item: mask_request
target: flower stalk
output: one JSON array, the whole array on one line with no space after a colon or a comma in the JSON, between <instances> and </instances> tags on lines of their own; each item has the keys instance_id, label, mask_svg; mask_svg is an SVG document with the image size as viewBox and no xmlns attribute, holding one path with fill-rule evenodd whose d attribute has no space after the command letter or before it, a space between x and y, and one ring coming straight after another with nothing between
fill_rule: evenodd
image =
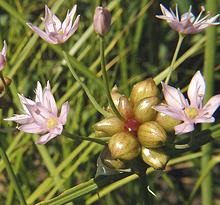
<instances>
[{"instance_id":1,"label":"flower stalk","mask_svg":"<svg viewBox=\"0 0 220 205\"><path fill-rule=\"evenodd\" d=\"M180 33L179 34L178 42L176 47L175 52L172 59L171 65L170 65L168 74L166 78L165 83L168 84L171 76L174 69L174 65L177 59L178 54L182 43L185 36L186 35L184 35Z\"/></svg>"},{"instance_id":2,"label":"flower stalk","mask_svg":"<svg viewBox=\"0 0 220 205\"><path fill-rule=\"evenodd\" d=\"M0 147L0 154L3 161L5 165L7 172L12 184L13 184L14 188L15 191L18 197L19 201L21 205L27 205L27 203L26 202L22 191L15 174L12 168L8 158L5 152L1 146Z\"/></svg>"},{"instance_id":3,"label":"flower stalk","mask_svg":"<svg viewBox=\"0 0 220 205\"><path fill-rule=\"evenodd\" d=\"M106 88L106 92L108 100L109 103L112 109L115 114L119 119L123 120L123 118L117 109L112 99L110 91L109 82L107 73L105 65L104 47L104 37L101 37L100 35L100 50L101 66L102 74L104 83Z\"/></svg>"},{"instance_id":4,"label":"flower stalk","mask_svg":"<svg viewBox=\"0 0 220 205\"><path fill-rule=\"evenodd\" d=\"M205 51L204 72L204 78L205 76L207 86L206 87L206 91L205 102L207 102L209 98L209 97L213 95L214 79L214 72L213 68L215 67L216 49L216 27L212 27L206 30L206 44ZM205 178L201 186L202 200L201 199L202 205L213 205L213 185L212 172L209 172ZM212 156L212 143L208 143L202 147L202 153L203 155L201 161L201 173L202 173L206 170L208 162L209 162ZM217 13L217 1L215 0L207 0L207 8L213 13ZM206 129L210 127L210 125L208 124L203 124L201 129Z\"/></svg>"},{"instance_id":5,"label":"flower stalk","mask_svg":"<svg viewBox=\"0 0 220 205\"><path fill-rule=\"evenodd\" d=\"M66 131L62 131L64 132L62 133L64 136L74 140L79 140L83 141L83 140L92 142L102 145L106 145L106 142L103 140L95 138L87 137L80 136L74 135Z\"/></svg>"}]
</instances>

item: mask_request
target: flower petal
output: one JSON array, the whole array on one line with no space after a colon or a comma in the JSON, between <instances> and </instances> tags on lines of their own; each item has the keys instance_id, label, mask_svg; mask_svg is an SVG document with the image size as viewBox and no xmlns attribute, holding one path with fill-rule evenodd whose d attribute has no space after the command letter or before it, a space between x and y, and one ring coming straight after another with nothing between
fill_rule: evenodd
<instances>
[{"instance_id":1,"label":"flower petal","mask_svg":"<svg viewBox=\"0 0 220 205\"><path fill-rule=\"evenodd\" d=\"M207 113L209 116L212 116L215 111L217 110L220 105L220 94L219 94L217 95L216 95L209 99L209 100L203 108L203 111Z\"/></svg>"},{"instance_id":2,"label":"flower petal","mask_svg":"<svg viewBox=\"0 0 220 205\"><path fill-rule=\"evenodd\" d=\"M53 44L57 44L57 41L55 39L51 39L48 35L47 33L46 33L36 26L32 25L34 24L28 23L26 24L35 32L43 39L47 42Z\"/></svg>"},{"instance_id":3,"label":"flower petal","mask_svg":"<svg viewBox=\"0 0 220 205\"><path fill-rule=\"evenodd\" d=\"M61 112L59 118L59 120L62 125L66 124L68 112L69 112L69 104L70 103L66 102L62 105Z\"/></svg>"},{"instance_id":4,"label":"flower petal","mask_svg":"<svg viewBox=\"0 0 220 205\"><path fill-rule=\"evenodd\" d=\"M162 11L163 15L156 15L157 18L165 19L166 17L166 20L173 19L174 15L173 17L172 13L161 4L160 3L161 13Z\"/></svg>"},{"instance_id":5,"label":"flower petal","mask_svg":"<svg viewBox=\"0 0 220 205\"><path fill-rule=\"evenodd\" d=\"M194 124L192 123L185 122L181 124L176 126L175 126L174 130L175 128L175 134L178 135L179 135L190 132L194 130Z\"/></svg>"},{"instance_id":6,"label":"flower petal","mask_svg":"<svg viewBox=\"0 0 220 205\"><path fill-rule=\"evenodd\" d=\"M41 106L33 105L26 104L26 106L34 120L35 120L35 123L42 127L46 130L47 120L49 117L50 119L50 115L46 109Z\"/></svg>"},{"instance_id":7,"label":"flower petal","mask_svg":"<svg viewBox=\"0 0 220 205\"><path fill-rule=\"evenodd\" d=\"M197 124L198 123L211 123L215 122L215 118L213 117L211 117L207 116L209 117L204 116L202 117L198 117L193 121Z\"/></svg>"},{"instance_id":8,"label":"flower petal","mask_svg":"<svg viewBox=\"0 0 220 205\"><path fill-rule=\"evenodd\" d=\"M36 144L45 144L49 141L57 136L56 134L48 133L46 134L41 136L36 142Z\"/></svg>"},{"instance_id":9,"label":"flower petal","mask_svg":"<svg viewBox=\"0 0 220 205\"><path fill-rule=\"evenodd\" d=\"M5 39L3 43L4 45L2 49L1 53L6 59L7 46Z\"/></svg>"},{"instance_id":10,"label":"flower petal","mask_svg":"<svg viewBox=\"0 0 220 205\"><path fill-rule=\"evenodd\" d=\"M8 121L13 121L20 124L24 124L31 123L32 122L32 118L28 115L22 114L18 115L16 115L12 117L6 118L3 120Z\"/></svg>"},{"instance_id":11,"label":"flower petal","mask_svg":"<svg viewBox=\"0 0 220 205\"><path fill-rule=\"evenodd\" d=\"M185 120L185 116L183 111L182 110L178 110L170 106L166 105L156 105L158 106L153 106L153 110L154 109L159 112L163 113L175 119L178 119L183 121Z\"/></svg>"},{"instance_id":12,"label":"flower petal","mask_svg":"<svg viewBox=\"0 0 220 205\"><path fill-rule=\"evenodd\" d=\"M62 29L64 33L65 34L69 32L72 26L72 24L73 18L76 12L77 6L78 5L74 5L70 13L68 12L70 11L68 11L65 19L62 24Z\"/></svg>"},{"instance_id":13,"label":"flower petal","mask_svg":"<svg viewBox=\"0 0 220 205\"><path fill-rule=\"evenodd\" d=\"M26 108L26 104L33 105L35 105L35 102L27 98L22 95L18 94L18 96L19 98L24 111L26 114L30 115L30 113L27 107Z\"/></svg>"},{"instance_id":14,"label":"flower petal","mask_svg":"<svg viewBox=\"0 0 220 205\"><path fill-rule=\"evenodd\" d=\"M72 36L76 31L77 30L79 25L80 15L78 15L76 19L77 20L75 20L73 25L68 33L66 33L66 37L65 40L66 40Z\"/></svg>"},{"instance_id":15,"label":"flower petal","mask_svg":"<svg viewBox=\"0 0 220 205\"><path fill-rule=\"evenodd\" d=\"M45 131L44 128L43 128L37 124L35 123L28 123L30 124L25 124L17 128L20 130L27 133L41 134L42 133Z\"/></svg>"},{"instance_id":16,"label":"flower petal","mask_svg":"<svg viewBox=\"0 0 220 205\"><path fill-rule=\"evenodd\" d=\"M167 85L163 83L162 82L163 90L164 97L166 101L166 102L168 105L177 109L185 109L183 108L188 107L188 104L185 98L181 92L177 89L171 86Z\"/></svg>"},{"instance_id":17,"label":"flower petal","mask_svg":"<svg viewBox=\"0 0 220 205\"><path fill-rule=\"evenodd\" d=\"M43 94L42 87L39 81L37 83L36 95L35 102L39 102L43 103Z\"/></svg>"},{"instance_id":18,"label":"flower petal","mask_svg":"<svg viewBox=\"0 0 220 205\"><path fill-rule=\"evenodd\" d=\"M193 77L189 85L187 93L190 100L191 106L196 108L200 108L202 107L202 103L205 93L205 82L203 77L200 72L201 71L197 71L195 75Z\"/></svg>"},{"instance_id":19,"label":"flower petal","mask_svg":"<svg viewBox=\"0 0 220 205\"><path fill-rule=\"evenodd\" d=\"M43 98L43 105L51 112L56 116L57 116L57 108L55 100L53 94L51 93L49 81L48 80L47 86L44 91Z\"/></svg>"}]
</instances>

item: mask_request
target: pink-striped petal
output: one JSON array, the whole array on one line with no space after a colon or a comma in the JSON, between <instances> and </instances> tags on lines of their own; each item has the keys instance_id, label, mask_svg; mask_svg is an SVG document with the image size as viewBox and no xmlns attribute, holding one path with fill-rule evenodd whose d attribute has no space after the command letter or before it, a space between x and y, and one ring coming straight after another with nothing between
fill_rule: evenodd
<instances>
[{"instance_id":1,"label":"pink-striped petal","mask_svg":"<svg viewBox=\"0 0 220 205\"><path fill-rule=\"evenodd\" d=\"M28 123L30 124L25 124L17 128L19 129L19 130L27 133L42 134L40 133L44 132L44 128L43 128L37 124L35 123Z\"/></svg>"},{"instance_id":2,"label":"pink-striped petal","mask_svg":"<svg viewBox=\"0 0 220 205\"><path fill-rule=\"evenodd\" d=\"M69 110L69 104L70 103L66 102L62 105L61 110L61 112L59 118L59 120L62 125L66 124L68 114Z\"/></svg>"},{"instance_id":3,"label":"pink-striped petal","mask_svg":"<svg viewBox=\"0 0 220 205\"><path fill-rule=\"evenodd\" d=\"M35 32L43 39L47 42L53 44L57 44L58 42L53 39L50 38L47 33L46 33L36 26L32 25L34 24L28 23L26 24Z\"/></svg>"},{"instance_id":4,"label":"pink-striped petal","mask_svg":"<svg viewBox=\"0 0 220 205\"><path fill-rule=\"evenodd\" d=\"M6 59L7 45L5 39L3 42L3 45L4 43L1 53L5 58Z\"/></svg>"},{"instance_id":5,"label":"pink-striped petal","mask_svg":"<svg viewBox=\"0 0 220 205\"><path fill-rule=\"evenodd\" d=\"M163 90L164 97L166 101L166 102L168 105L177 109L185 109L183 108L188 107L188 103L184 96L183 95L180 91L180 90L177 89L171 86L167 85L163 83L162 82Z\"/></svg>"},{"instance_id":6,"label":"pink-striped petal","mask_svg":"<svg viewBox=\"0 0 220 205\"><path fill-rule=\"evenodd\" d=\"M62 29L64 33L65 34L69 32L72 26L72 24L73 18L76 12L77 6L78 5L74 5L69 14L69 11L68 11L65 19L62 24Z\"/></svg>"},{"instance_id":7,"label":"pink-striped petal","mask_svg":"<svg viewBox=\"0 0 220 205\"><path fill-rule=\"evenodd\" d=\"M203 108L204 112L205 112L210 116L212 116L215 111L217 110L220 105L220 94L216 95L209 99L209 100L205 106Z\"/></svg>"},{"instance_id":8,"label":"pink-striped petal","mask_svg":"<svg viewBox=\"0 0 220 205\"><path fill-rule=\"evenodd\" d=\"M19 114L21 115L16 115L12 117L6 118L3 120L8 121L13 121L20 124L25 124L33 122L32 118L28 115L24 114Z\"/></svg>"},{"instance_id":9,"label":"pink-striped petal","mask_svg":"<svg viewBox=\"0 0 220 205\"><path fill-rule=\"evenodd\" d=\"M183 111L182 110L178 110L175 108L171 107L167 105L156 105L158 106L153 106L153 110L154 109L157 111L165 114L172 117L172 118L177 119L184 121L185 119L185 115Z\"/></svg>"},{"instance_id":10,"label":"pink-striped petal","mask_svg":"<svg viewBox=\"0 0 220 205\"><path fill-rule=\"evenodd\" d=\"M36 142L36 144L45 144L49 141L57 136L56 134L48 133L46 134L41 136Z\"/></svg>"},{"instance_id":11,"label":"pink-striped petal","mask_svg":"<svg viewBox=\"0 0 220 205\"><path fill-rule=\"evenodd\" d=\"M194 124L193 123L185 122L181 124L176 126L175 126L174 130L175 128L175 134L178 135L179 135L190 132L194 130Z\"/></svg>"},{"instance_id":12,"label":"pink-striped petal","mask_svg":"<svg viewBox=\"0 0 220 205\"><path fill-rule=\"evenodd\" d=\"M74 22L73 26L72 27L68 33L64 33L66 34L66 40L72 36L76 31L77 30L79 25L80 16L79 14Z\"/></svg>"},{"instance_id":13,"label":"pink-striped petal","mask_svg":"<svg viewBox=\"0 0 220 205\"><path fill-rule=\"evenodd\" d=\"M42 87L39 81L37 82L36 95L35 102L39 102L43 103L43 92Z\"/></svg>"},{"instance_id":14,"label":"pink-striped petal","mask_svg":"<svg viewBox=\"0 0 220 205\"><path fill-rule=\"evenodd\" d=\"M48 84L46 89L44 90L43 99L43 105L48 108L49 111L53 113L53 114L57 116L57 108L56 103L54 97L51 92L50 87L50 85Z\"/></svg>"},{"instance_id":15,"label":"pink-striped petal","mask_svg":"<svg viewBox=\"0 0 220 205\"><path fill-rule=\"evenodd\" d=\"M195 75L193 77L189 85L187 93L190 100L191 106L196 108L200 108L202 107L202 103L205 93L205 82L203 77L200 72L201 71L197 71Z\"/></svg>"}]
</instances>

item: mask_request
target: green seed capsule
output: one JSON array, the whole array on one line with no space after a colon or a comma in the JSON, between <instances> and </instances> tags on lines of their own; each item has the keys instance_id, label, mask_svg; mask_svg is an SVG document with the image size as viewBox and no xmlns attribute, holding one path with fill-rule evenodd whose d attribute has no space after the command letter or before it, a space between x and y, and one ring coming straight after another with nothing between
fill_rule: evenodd
<instances>
[{"instance_id":1,"label":"green seed capsule","mask_svg":"<svg viewBox=\"0 0 220 205\"><path fill-rule=\"evenodd\" d=\"M145 163L149 165L155 169L164 169L169 159L169 158L166 154L162 149L150 149L143 147L141 152L142 158Z\"/></svg>"},{"instance_id":2,"label":"green seed capsule","mask_svg":"<svg viewBox=\"0 0 220 205\"><path fill-rule=\"evenodd\" d=\"M159 124L168 132L170 132L174 131L174 127L180 124L181 122L182 121L173 118L163 113L159 113L158 111L156 118L156 120L158 123Z\"/></svg>"},{"instance_id":3,"label":"green seed capsule","mask_svg":"<svg viewBox=\"0 0 220 205\"><path fill-rule=\"evenodd\" d=\"M116 133L124 130L124 122L120 121L117 117L108 117L110 118L106 118L98 122L93 126L96 132L97 131L101 131L107 134L108 135L112 135Z\"/></svg>"},{"instance_id":4,"label":"green seed capsule","mask_svg":"<svg viewBox=\"0 0 220 205\"><path fill-rule=\"evenodd\" d=\"M106 133L102 131L96 131L95 129L95 137L99 138L104 137L109 137L111 136Z\"/></svg>"},{"instance_id":5,"label":"green seed capsule","mask_svg":"<svg viewBox=\"0 0 220 205\"><path fill-rule=\"evenodd\" d=\"M149 121L151 122L146 122L140 125L138 129L137 135L140 143L145 147L150 148L158 148L164 145L167 141L167 136L165 131L158 123L154 121Z\"/></svg>"},{"instance_id":6,"label":"green seed capsule","mask_svg":"<svg viewBox=\"0 0 220 205\"><path fill-rule=\"evenodd\" d=\"M130 118L131 116L132 118L132 112L133 114L132 110L132 106L127 97L123 96L121 96L119 100L118 109L121 115L126 119Z\"/></svg>"},{"instance_id":7,"label":"green seed capsule","mask_svg":"<svg viewBox=\"0 0 220 205\"><path fill-rule=\"evenodd\" d=\"M157 112L151 107L159 103L159 98L157 97L147 97L149 98L145 98L137 102L134 107L134 115L136 120L141 123L153 120L155 119L156 115Z\"/></svg>"},{"instance_id":8,"label":"green seed capsule","mask_svg":"<svg viewBox=\"0 0 220 205\"><path fill-rule=\"evenodd\" d=\"M112 88L111 92L111 96L114 103L116 107L117 108L118 108L119 102L120 97L123 96L118 92L118 88L116 85ZM109 105L107 108L107 111L112 113L113 115L114 113Z\"/></svg>"},{"instance_id":9,"label":"green seed capsule","mask_svg":"<svg viewBox=\"0 0 220 205\"><path fill-rule=\"evenodd\" d=\"M125 132L121 132L112 136L109 142L108 146L112 156L115 159L127 160L131 160L135 158L139 155L140 151L140 146L136 138L130 133Z\"/></svg>"},{"instance_id":10,"label":"green seed capsule","mask_svg":"<svg viewBox=\"0 0 220 205\"><path fill-rule=\"evenodd\" d=\"M102 161L104 164L105 165L110 168L113 169L121 169L125 168L125 164L122 160L118 159L114 159L111 154L110 149L109 151L108 147L106 148L105 149L102 154L102 158L101 156Z\"/></svg>"},{"instance_id":11,"label":"green seed capsule","mask_svg":"<svg viewBox=\"0 0 220 205\"><path fill-rule=\"evenodd\" d=\"M149 78L145 80L137 83L133 86L130 97L132 103L135 103L144 98L148 97L157 96L158 94L158 89L153 79L151 78Z\"/></svg>"}]
</instances>

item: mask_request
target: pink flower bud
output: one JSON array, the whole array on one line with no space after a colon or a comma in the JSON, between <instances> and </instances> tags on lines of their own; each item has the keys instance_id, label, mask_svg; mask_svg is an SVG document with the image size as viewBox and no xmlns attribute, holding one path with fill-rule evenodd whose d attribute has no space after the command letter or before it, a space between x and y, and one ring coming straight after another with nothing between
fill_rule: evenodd
<instances>
[{"instance_id":1,"label":"pink flower bud","mask_svg":"<svg viewBox=\"0 0 220 205\"><path fill-rule=\"evenodd\" d=\"M111 23L111 15L109 11L105 8L101 7L96 7L94 16L93 20L93 24L95 32L100 35L103 36L109 31Z\"/></svg>"},{"instance_id":2,"label":"pink flower bud","mask_svg":"<svg viewBox=\"0 0 220 205\"><path fill-rule=\"evenodd\" d=\"M4 45L1 52L0 53L0 71L2 71L6 63L6 56L7 46L6 41L4 41Z\"/></svg>"}]
</instances>

